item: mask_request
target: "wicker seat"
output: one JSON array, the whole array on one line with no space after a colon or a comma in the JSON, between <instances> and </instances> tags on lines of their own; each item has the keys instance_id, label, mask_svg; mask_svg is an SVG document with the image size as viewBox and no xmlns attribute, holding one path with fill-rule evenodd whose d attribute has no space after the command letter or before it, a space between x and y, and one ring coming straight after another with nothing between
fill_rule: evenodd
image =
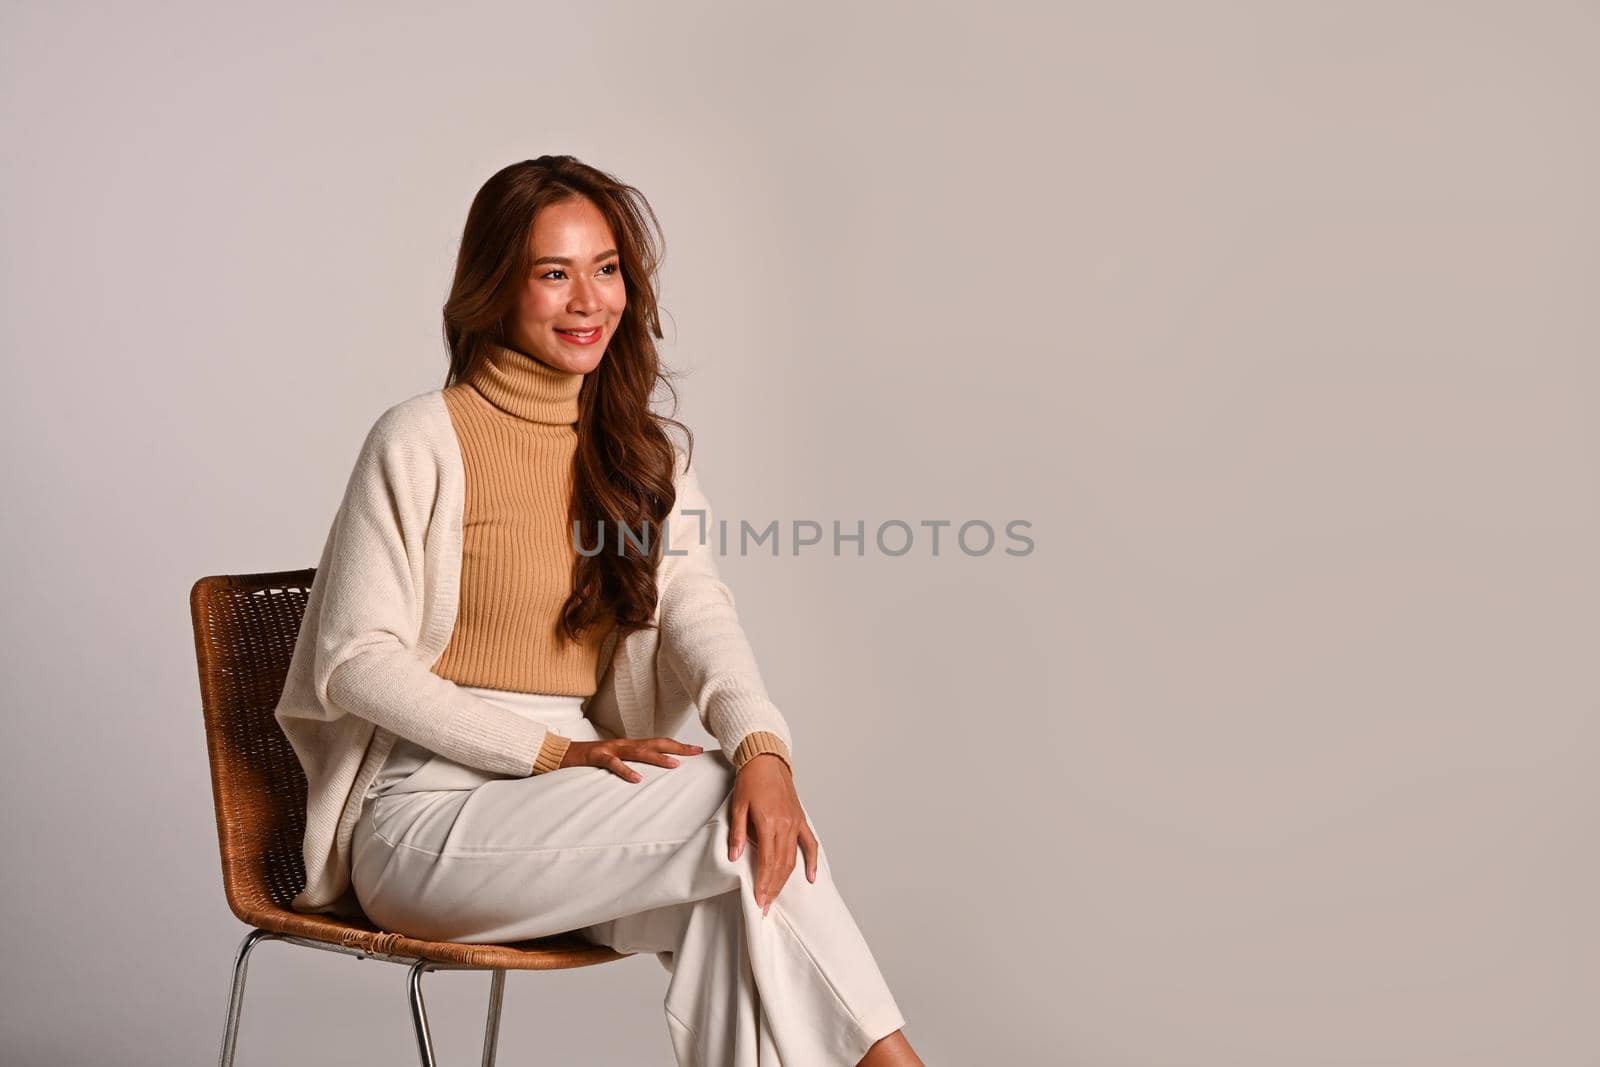
<instances>
[{"instance_id":1,"label":"wicker seat","mask_svg":"<svg viewBox=\"0 0 1600 1067\"><path fill-rule=\"evenodd\" d=\"M254 946L272 940L410 966L408 993L422 1064L435 1064L421 986L422 974L433 969L474 969L492 972L483 1064L494 1063L506 971L547 970L586 966L626 958L626 954L587 941L575 933L513 944L472 944L421 940L379 929L368 921L294 912L289 903L304 883L303 841L307 782L297 757L273 716L286 677L315 570L204 577L194 584L190 599L225 893L233 914L251 927L237 951L220 1063L231 1067L236 1044L248 961Z\"/></svg>"}]
</instances>

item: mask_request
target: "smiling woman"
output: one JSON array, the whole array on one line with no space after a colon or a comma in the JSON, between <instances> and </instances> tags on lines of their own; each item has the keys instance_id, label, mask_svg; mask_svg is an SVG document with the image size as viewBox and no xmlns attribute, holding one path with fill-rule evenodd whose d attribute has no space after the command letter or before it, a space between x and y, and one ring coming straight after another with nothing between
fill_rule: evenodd
<instances>
[{"instance_id":1,"label":"smiling woman","mask_svg":"<svg viewBox=\"0 0 1600 1067\"><path fill-rule=\"evenodd\" d=\"M608 221L594 202L579 195L549 205L535 215L531 238L534 255L530 280L522 289L505 335L511 346L561 370L582 374L593 371L603 357L608 329L623 316L628 301L620 260Z\"/></svg>"},{"instance_id":2,"label":"smiling woman","mask_svg":"<svg viewBox=\"0 0 1600 1067\"><path fill-rule=\"evenodd\" d=\"M665 999L668 1033L680 1064L920 1065L903 1035L903 1015L839 891L794 784L790 725L769 697L709 544L618 541L615 550L580 554L572 530L594 528L662 529L673 509L711 519L694 467L688 427L649 408L660 381L654 216L638 191L568 156L548 156L507 167L484 184L469 211L444 320L451 364L444 387L391 406L367 436L318 568L277 717L307 771L306 885L294 905L306 911L360 911L388 930L439 940L503 943L571 931L626 952L654 952L672 975ZM672 737L694 709L721 749L705 750ZM683 448L666 435L668 425L685 432Z\"/></svg>"}]
</instances>

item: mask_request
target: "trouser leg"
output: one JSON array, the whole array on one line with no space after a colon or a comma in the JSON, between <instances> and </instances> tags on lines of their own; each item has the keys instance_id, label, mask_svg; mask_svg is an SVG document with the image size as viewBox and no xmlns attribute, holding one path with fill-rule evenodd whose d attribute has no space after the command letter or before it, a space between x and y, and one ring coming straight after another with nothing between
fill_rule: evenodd
<instances>
[{"instance_id":1,"label":"trouser leg","mask_svg":"<svg viewBox=\"0 0 1600 1067\"><path fill-rule=\"evenodd\" d=\"M706 826L696 851L710 869L731 869L736 888L713 897L657 908L592 925L582 931L592 939L624 951L655 952L672 973L664 1004L680 1063L716 1067L837 1064L854 1067L874 1042L904 1026L904 1019L859 928L834 884L825 849L820 848L816 883L806 880L803 854L797 851L795 867L765 916L755 902L754 885L759 853L749 846L739 861L727 861L728 816L726 803Z\"/></svg>"},{"instance_id":2,"label":"trouser leg","mask_svg":"<svg viewBox=\"0 0 1600 1067\"><path fill-rule=\"evenodd\" d=\"M665 1003L679 1060L708 1067L809 1067L836 1064L853 1067L871 1044L904 1022L860 931L833 883L825 847L820 853L817 883L806 881L802 855L765 917L754 902L758 847L752 840L737 862L727 855L733 771L718 752L683 758L676 769L629 761L645 780L633 784L598 768L565 768L530 778L491 781L465 793L421 793L382 802L357 831L356 885L370 917L387 928L425 937L469 942L510 941L575 930L624 951L657 952L673 972Z\"/></svg>"},{"instance_id":3,"label":"trouser leg","mask_svg":"<svg viewBox=\"0 0 1600 1067\"><path fill-rule=\"evenodd\" d=\"M765 1017L746 948L738 890L697 901L668 906L587 927L582 933L601 944L630 946L624 951L654 952L671 975L663 1003L668 1031L679 1067L783 1063L773 1042L773 1032Z\"/></svg>"}]
</instances>

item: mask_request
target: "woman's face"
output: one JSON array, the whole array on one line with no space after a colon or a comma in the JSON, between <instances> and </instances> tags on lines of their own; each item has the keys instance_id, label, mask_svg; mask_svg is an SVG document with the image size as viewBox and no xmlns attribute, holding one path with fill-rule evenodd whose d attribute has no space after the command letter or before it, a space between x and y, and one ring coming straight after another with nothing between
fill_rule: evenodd
<instances>
[{"instance_id":1,"label":"woman's face","mask_svg":"<svg viewBox=\"0 0 1600 1067\"><path fill-rule=\"evenodd\" d=\"M516 308L505 326L509 345L555 368L586 374L597 367L622 315L627 300L616 243L605 217L590 200L578 197L544 207L535 216L531 239L533 263ZM590 331L576 336L565 331Z\"/></svg>"}]
</instances>

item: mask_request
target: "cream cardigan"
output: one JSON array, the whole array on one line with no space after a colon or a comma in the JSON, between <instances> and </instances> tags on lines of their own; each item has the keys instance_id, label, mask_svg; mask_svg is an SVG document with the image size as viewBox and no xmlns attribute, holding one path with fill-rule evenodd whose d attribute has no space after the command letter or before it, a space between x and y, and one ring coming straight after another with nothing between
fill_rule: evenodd
<instances>
[{"instance_id":1,"label":"cream cardigan","mask_svg":"<svg viewBox=\"0 0 1600 1067\"><path fill-rule=\"evenodd\" d=\"M365 439L325 544L275 716L306 773L308 785L304 854L307 884L291 903L297 911L360 914L349 880L351 836L369 787L398 735L462 764L510 776L529 776L546 734L545 726L489 702L431 671L454 631L461 563L465 475L459 443L442 394L438 389L396 403L379 417ZM619 642L613 630L600 648L598 689L584 704L585 714L604 737L675 736L692 711L728 755L755 732L777 735L793 754L789 725L766 691L727 585L719 578L711 545L712 515L695 473L679 449L674 475L678 501L667 518L654 630L638 630Z\"/></svg>"}]
</instances>

